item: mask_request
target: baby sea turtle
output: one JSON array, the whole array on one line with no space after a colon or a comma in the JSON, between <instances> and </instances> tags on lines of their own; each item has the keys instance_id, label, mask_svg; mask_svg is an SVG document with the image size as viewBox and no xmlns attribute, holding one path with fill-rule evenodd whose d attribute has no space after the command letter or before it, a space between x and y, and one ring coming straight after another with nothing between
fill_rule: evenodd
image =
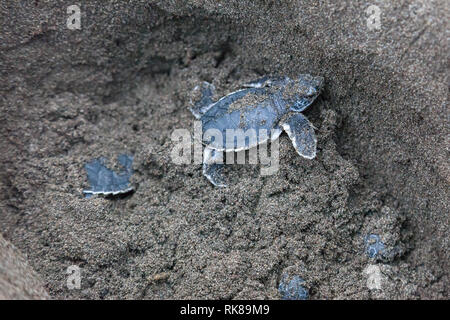
<instances>
[{"instance_id":1,"label":"baby sea turtle","mask_svg":"<svg viewBox=\"0 0 450 320\"><path fill-rule=\"evenodd\" d=\"M217 186L222 187L226 186L221 175L223 152L235 152L249 149L268 141L277 139L283 130L287 133L299 155L312 160L316 154L316 139L313 126L301 112L307 108L320 94L324 81L323 77L302 74L293 79L286 77L264 77L246 84L240 90L233 92L214 102L213 98L215 87L207 81L194 88L191 103L190 109L194 116L201 121L203 133L202 142L205 146L203 158L203 173L210 182ZM245 135L244 139L227 141L227 131L239 129L247 133L249 129L256 133L253 135ZM213 139L205 132L215 132L214 137L222 137Z\"/></svg>"},{"instance_id":2,"label":"baby sea turtle","mask_svg":"<svg viewBox=\"0 0 450 320\"><path fill-rule=\"evenodd\" d=\"M83 191L87 199L94 195L115 196L121 194L125 194L133 191L133 187L130 186L130 179L133 173L132 165L133 161L133 156L123 154L118 157L119 162L123 168L119 173L117 173L106 166L106 159L104 158L95 159L86 164L85 163L85 168L91 188Z\"/></svg>"}]
</instances>

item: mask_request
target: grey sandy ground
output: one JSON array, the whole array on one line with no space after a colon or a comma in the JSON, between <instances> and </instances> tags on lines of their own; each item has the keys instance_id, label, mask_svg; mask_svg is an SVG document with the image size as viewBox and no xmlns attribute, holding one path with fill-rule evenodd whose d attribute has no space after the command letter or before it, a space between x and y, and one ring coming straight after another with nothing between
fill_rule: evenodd
<instances>
[{"instance_id":1,"label":"grey sandy ground","mask_svg":"<svg viewBox=\"0 0 450 320\"><path fill-rule=\"evenodd\" d=\"M29 265L26 258L21 252L7 241L0 235L0 300L9 299L46 299L50 298L43 286L42 280Z\"/></svg>"},{"instance_id":2,"label":"grey sandy ground","mask_svg":"<svg viewBox=\"0 0 450 320\"><path fill-rule=\"evenodd\" d=\"M447 298L449 261L448 186L450 178L448 162L447 55L448 4L444 1L405 1L393 4L377 3L381 11L381 30L367 29L367 4L306 1L220 1L90 1L82 4L82 30L66 29L67 8L72 2L39 2L25 7L13 1L0 5L0 135L0 223L2 235L27 255L29 264L39 273L53 298L280 298L277 288L283 273L301 275L312 299L349 298ZM186 107L188 92L200 81L212 81L222 95L236 88L238 84L268 73L292 75L305 72L326 77L324 96L308 112L308 117L318 129L318 157L312 161L298 158L285 135L280 136L280 170L275 176L261 177L253 166L231 168L229 176L233 183L227 191L214 189L201 175L200 165L177 166L170 161L171 133L176 128L191 128L192 118ZM87 187L83 164L99 155L112 160L125 151L133 153L136 191L131 197L115 200L82 198L82 189ZM377 232L393 254L384 259L370 260L365 253L364 236ZM67 290L65 269L71 265L81 266L82 290ZM379 268L382 280L381 289L367 288L367 267L375 265Z\"/></svg>"}]
</instances>

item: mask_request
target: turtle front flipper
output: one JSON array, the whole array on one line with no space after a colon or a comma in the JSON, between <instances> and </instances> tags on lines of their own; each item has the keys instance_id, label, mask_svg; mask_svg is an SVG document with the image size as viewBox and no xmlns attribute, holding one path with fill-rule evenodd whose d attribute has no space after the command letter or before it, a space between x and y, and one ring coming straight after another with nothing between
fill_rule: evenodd
<instances>
[{"instance_id":1,"label":"turtle front flipper","mask_svg":"<svg viewBox=\"0 0 450 320\"><path fill-rule=\"evenodd\" d=\"M308 159L313 159L316 155L316 150L317 140L315 134L313 125L309 122L307 118L300 113L292 113L288 119L283 123L281 125L284 130L288 135L291 140L294 147L298 154Z\"/></svg>"},{"instance_id":2,"label":"turtle front flipper","mask_svg":"<svg viewBox=\"0 0 450 320\"><path fill-rule=\"evenodd\" d=\"M204 151L203 166L203 175L214 185L218 187L225 187L227 186L224 181L223 177L221 173L223 169L223 155L221 151L218 151L207 146Z\"/></svg>"},{"instance_id":3,"label":"turtle front flipper","mask_svg":"<svg viewBox=\"0 0 450 320\"><path fill-rule=\"evenodd\" d=\"M205 81L201 85L197 86L192 90L189 109L196 119L200 119L202 115L208 111L212 107L214 102L213 97L215 93L215 86Z\"/></svg>"}]
</instances>

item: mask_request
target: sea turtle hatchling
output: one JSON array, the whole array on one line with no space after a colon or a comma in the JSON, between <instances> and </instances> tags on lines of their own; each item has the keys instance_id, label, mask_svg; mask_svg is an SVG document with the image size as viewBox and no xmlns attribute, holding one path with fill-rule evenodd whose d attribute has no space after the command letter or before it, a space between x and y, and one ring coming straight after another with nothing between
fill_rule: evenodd
<instances>
[{"instance_id":1,"label":"sea turtle hatchling","mask_svg":"<svg viewBox=\"0 0 450 320\"><path fill-rule=\"evenodd\" d=\"M223 156L222 152L235 152L250 149L269 140L273 141L278 138L282 131L286 131L297 153L303 157L313 159L316 154L316 139L313 126L301 112L311 105L320 93L324 82L323 77L302 74L293 79L286 77L265 77L246 84L240 90L233 92L214 102L213 98L215 87L206 81L194 88L191 100L190 110L196 118L201 121L203 134L211 129L220 132L223 139L212 139L205 134L202 135L202 143L206 146L203 155L203 173L210 182L216 186L222 187L226 186L222 177L221 172L223 165L220 160ZM227 143L226 138L228 129L241 129L245 131L252 129L256 135L246 137L240 144L234 140Z\"/></svg>"}]
</instances>

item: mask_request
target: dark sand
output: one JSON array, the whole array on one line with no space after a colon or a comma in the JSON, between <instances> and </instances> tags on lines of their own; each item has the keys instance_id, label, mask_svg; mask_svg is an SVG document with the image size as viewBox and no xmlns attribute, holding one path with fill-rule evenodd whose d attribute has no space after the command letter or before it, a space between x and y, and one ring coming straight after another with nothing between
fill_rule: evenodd
<instances>
[{"instance_id":1,"label":"dark sand","mask_svg":"<svg viewBox=\"0 0 450 320\"><path fill-rule=\"evenodd\" d=\"M381 31L367 29L367 2L309 1L216 1L210 0L166 1L87 1L80 4L82 12L81 30L68 30L66 9L73 1L34 1L27 5L9 0L0 3L0 233L25 254L52 298L137 299L205 298L246 299L280 299L277 287L284 273L303 277L311 299L447 299L449 291L449 217L448 42L449 1L397 1L393 4L375 0L381 11ZM201 175L201 165L175 165L170 159L172 131L178 128L191 128L194 118L187 109L189 91L202 80L213 82L221 95L236 89L240 83L268 74L293 76L300 73L325 76L325 91L306 114L318 130L318 156L313 160L299 158L285 133L280 138L280 170L276 175L261 177L254 166L235 166L229 169L230 188L216 189ZM134 154L134 194L116 199L83 198L82 190L88 188L84 163L101 156L113 161L123 152ZM368 234L379 234L389 255L375 260L366 256L364 238ZM68 290L66 269L73 264L81 267L81 290ZM366 267L376 265L381 273L381 289L368 289Z\"/></svg>"}]
</instances>

